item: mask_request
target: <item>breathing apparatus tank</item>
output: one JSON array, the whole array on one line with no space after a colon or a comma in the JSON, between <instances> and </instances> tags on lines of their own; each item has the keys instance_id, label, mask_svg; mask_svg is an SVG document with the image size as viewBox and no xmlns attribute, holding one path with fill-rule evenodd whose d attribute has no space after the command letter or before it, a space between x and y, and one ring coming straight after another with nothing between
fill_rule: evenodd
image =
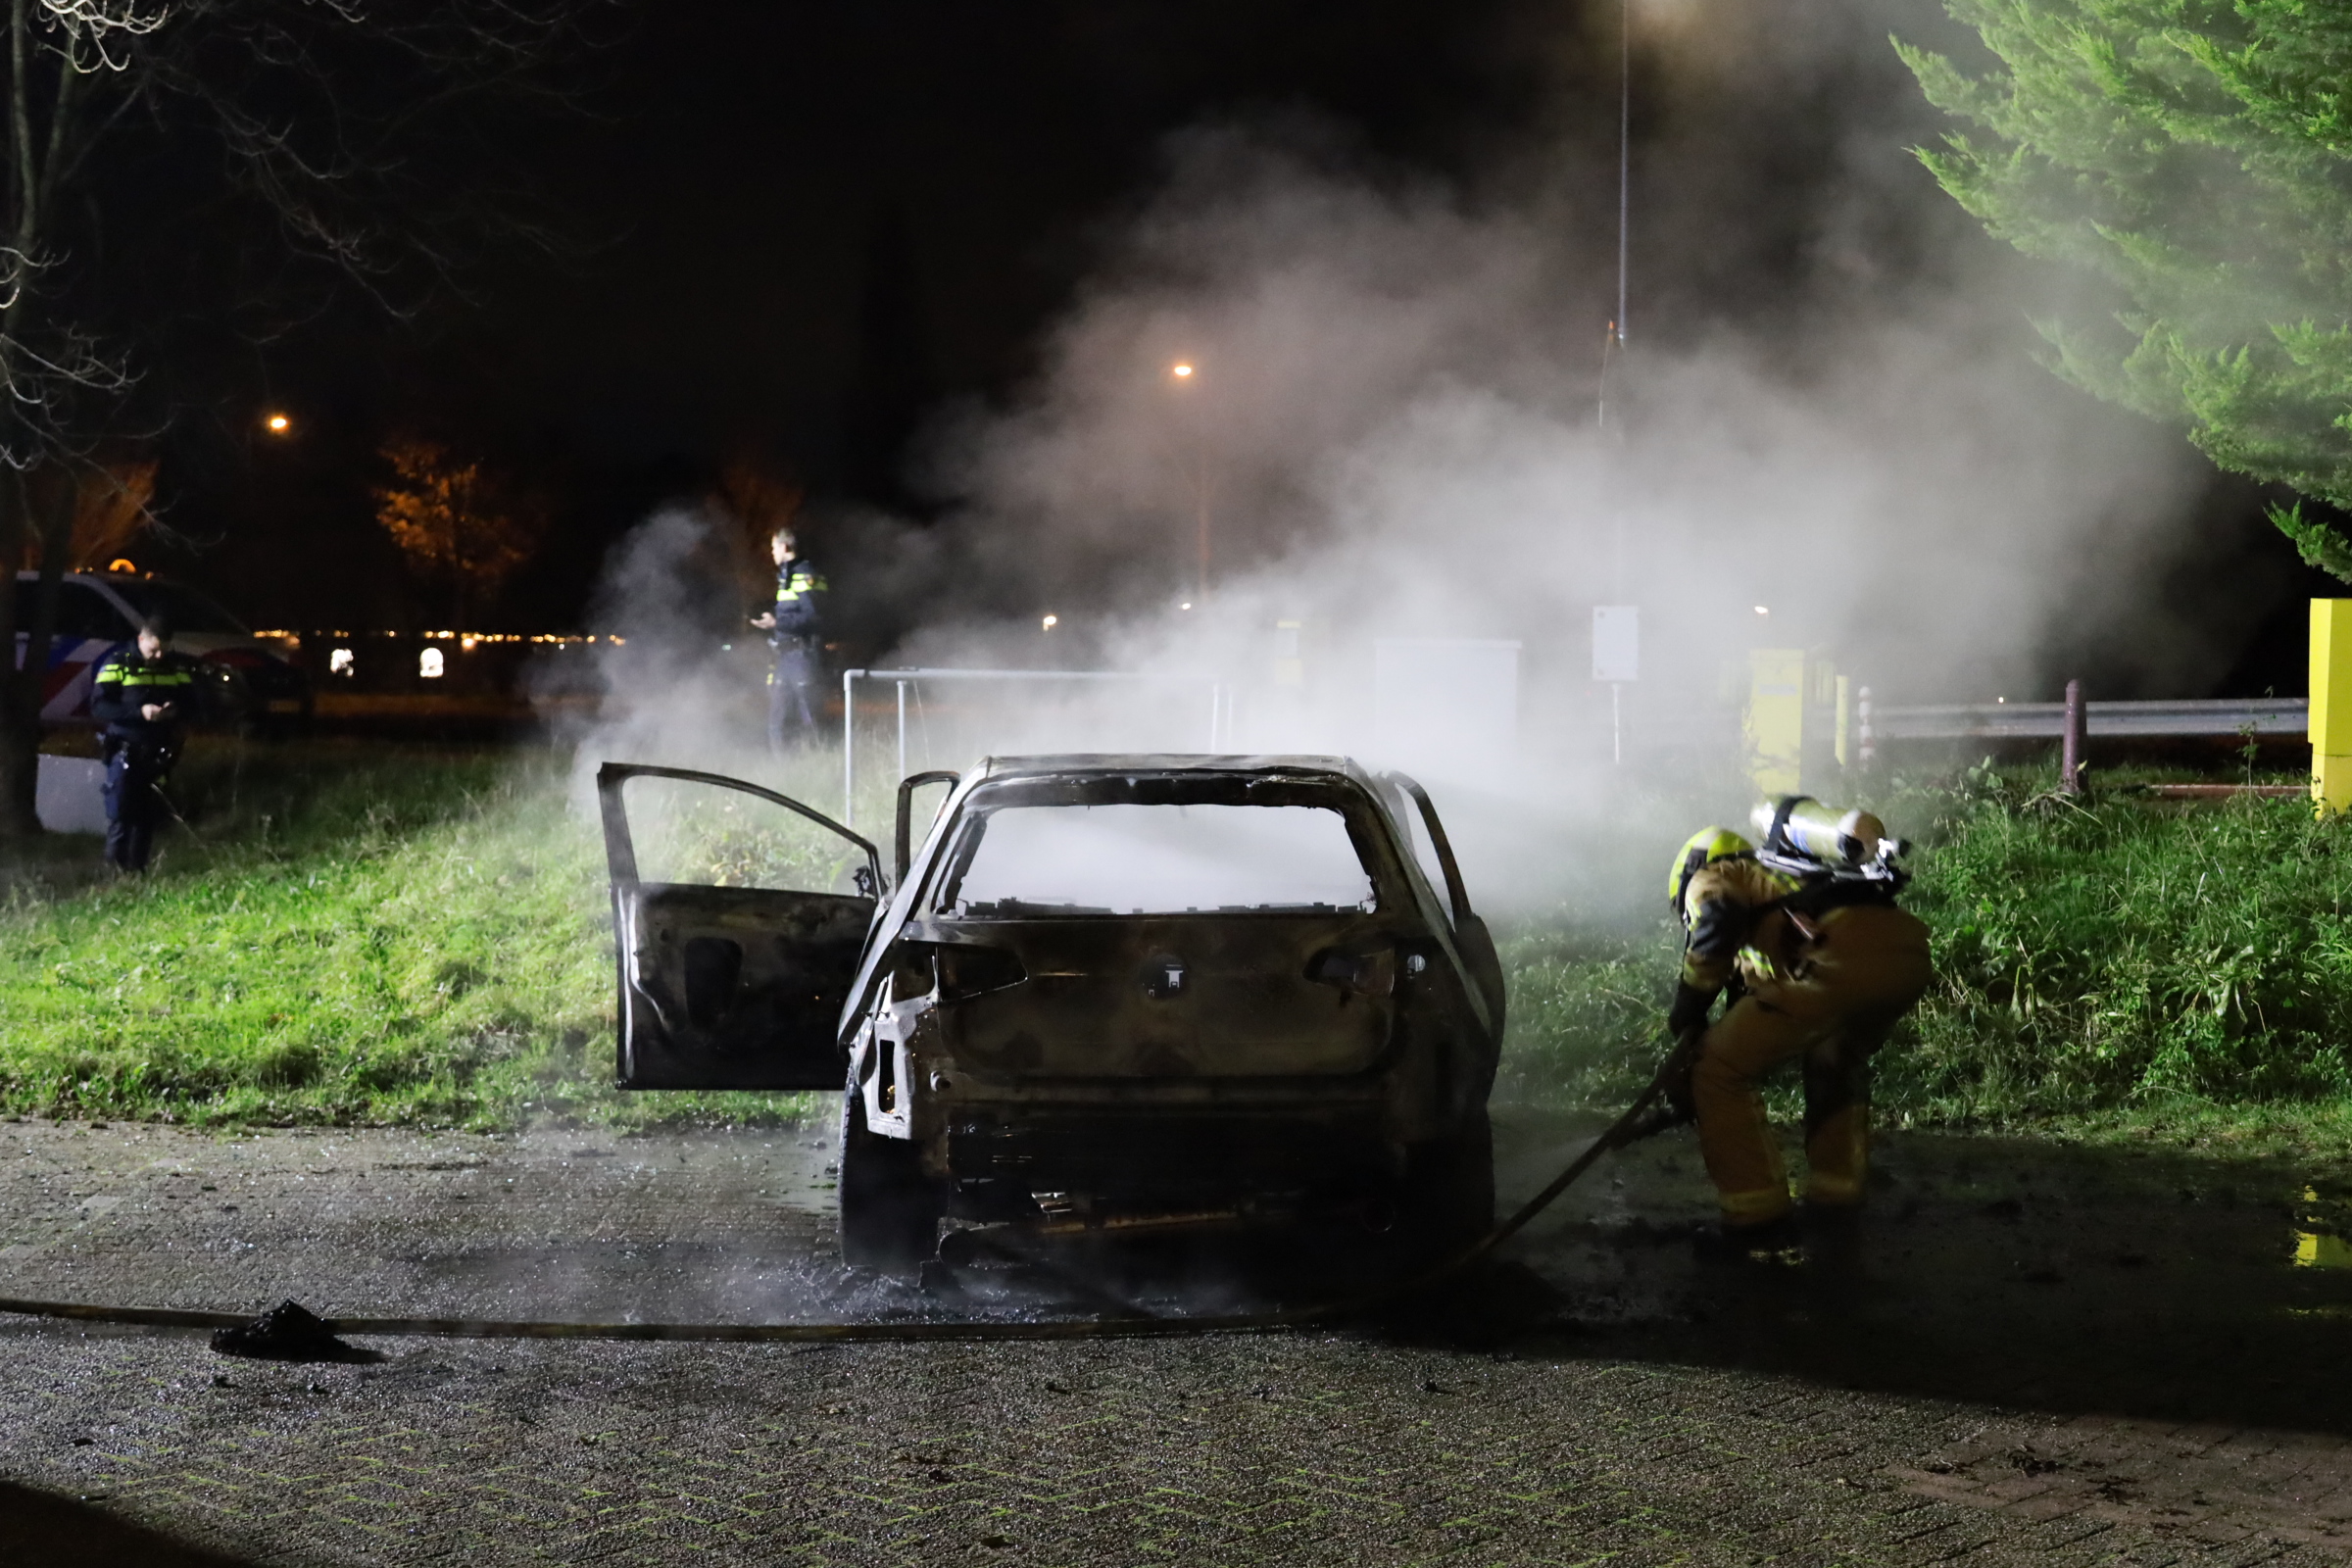
<instances>
[{"instance_id":1,"label":"breathing apparatus tank","mask_svg":"<svg viewBox=\"0 0 2352 1568\"><path fill-rule=\"evenodd\" d=\"M1776 859L1808 862L1810 867L1876 879L1895 875L1895 860L1906 849L1902 841L1888 836L1880 817L1861 809L1841 810L1810 797L1792 796L1758 804L1751 816L1759 839L1758 858L1769 862Z\"/></svg>"}]
</instances>

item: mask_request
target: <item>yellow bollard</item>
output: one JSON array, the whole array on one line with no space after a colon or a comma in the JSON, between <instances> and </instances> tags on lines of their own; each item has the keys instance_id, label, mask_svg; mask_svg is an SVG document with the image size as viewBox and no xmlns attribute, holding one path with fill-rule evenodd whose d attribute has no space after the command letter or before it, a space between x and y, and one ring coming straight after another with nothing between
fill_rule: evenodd
<instances>
[{"instance_id":1,"label":"yellow bollard","mask_svg":"<svg viewBox=\"0 0 2352 1568\"><path fill-rule=\"evenodd\" d=\"M2317 815L2352 808L2352 599L2315 599L2311 601L2309 736L2313 748L2312 784Z\"/></svg>"},{"instance_id":2,"label":"yellow bollard","mask_svg":"<svg viewBox=\"0 0 2352 1568\"><path fill-rule=\"evenodd\" d=\"M1806 686L1806 653L1802 650L1754 650L1749 655L1750 686L1744 727L1751 775L1759 792L1769 798L1801 792Z\"/></svg>"}]
</instances>

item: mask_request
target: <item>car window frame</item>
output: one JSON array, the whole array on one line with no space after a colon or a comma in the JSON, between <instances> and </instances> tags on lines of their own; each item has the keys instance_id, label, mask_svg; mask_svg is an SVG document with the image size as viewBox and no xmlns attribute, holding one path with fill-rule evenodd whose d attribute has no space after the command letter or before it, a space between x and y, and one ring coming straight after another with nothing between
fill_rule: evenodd
<instances>
[{"instance_id":1,"label":"car window frame","mask_svg":"<svg viewBox=\"0 0 2352 1568\"><path fill-rule=\"evenodd\" d=\"M1010 799L991 803L985 796L1014 796L1041 783L1048 774L1023 774L988 781L962 799L945 836L943 849L925 865L913 910L918 917L961 924L1001 920L1073 919L1098 920L1212 917L1247 919L1294 917L1304 911L1295 908L1134 912L1049 912L1004 916L965 915L932 907L947 880L961 876L977 849L987 818L1002 809L1022 806L1130 803L1041 802ZM1338 812L1361 866L1372 885L1373 908L1360 911L1368 916L1395 906L1402 893L1392 840L1377 812L1377 801L1357 782L1341 773L1309 773L1301 769L1263 773L1203 769L1189 774L1178 770L1155 769L1097 776L1107 782L1119 779L1218 779L1250 783L1298 781L1331 794L1331 800L1268 802L1264 805L1302 805ZM1184 804L1257 804L1203 801ZM908 883L918 881L910 869Z\"/></svg>"},{"instance_id":2,"label":"car window frame","mask_svg":"<svg viewBox=\"0 0 2352 1568\"><path fill-rule=\"evenodd\" d=\"M953 890L959 892L996 814L1008 810L1084 808L1092 805L1115 806L1139 803L1035 803L1010 801L968 809L959 817L927 915L955 922L1040 919L1165 918L1191 915L1278 916L1310 913L1378 913L1392 899L1385 900L1373 857L1367 857L1365 839L1341 803L1242 804L1242 808L1324 810L1339 817L1370 899L1369 905L1271 905L1252 907L1223 906L1194 909L1109 909L1041 906L1017 914L980 914L935 906ZM1238 803L1207 801L1170 804L1180 810L1187 805L1231 806Z\"/></svg>"}]
</instances>

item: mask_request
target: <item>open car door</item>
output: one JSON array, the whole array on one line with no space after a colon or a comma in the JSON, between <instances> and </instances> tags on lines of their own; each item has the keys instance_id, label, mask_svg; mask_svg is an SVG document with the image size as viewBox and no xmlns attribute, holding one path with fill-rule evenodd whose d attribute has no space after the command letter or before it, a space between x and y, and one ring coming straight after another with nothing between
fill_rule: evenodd
<instances>
[{"instance_id":1,"label":"open car door","mask_svg":"<svg viewBox=\"0 0 2352 1568\"><path fill-rule=\"evenodd\" d=\"M618 982L617 1078L620 1088L791 1090L840 1088L847 1074L837 1026L882 889L876 846L806 806L767 789L719 775L659 766L607 762L597 780L615 919Z\"/></svg>"},{"instance_id":2,"label":"open car door","mask_svg":"<svg viewBox=\"0 0 2352 1568\"><path fill-rule=\"evenodd\" d=\"M1490 1019L1494 1038L1499 1043L1505 1023L1506 987L1497 950L1486 922L1472 909L1458 863L1431 797L1418 782L1401 772L1392 771L1382 775L1413 803L1441 872L1456 948L1479 989Z\"/></svg>"}]
</instances>

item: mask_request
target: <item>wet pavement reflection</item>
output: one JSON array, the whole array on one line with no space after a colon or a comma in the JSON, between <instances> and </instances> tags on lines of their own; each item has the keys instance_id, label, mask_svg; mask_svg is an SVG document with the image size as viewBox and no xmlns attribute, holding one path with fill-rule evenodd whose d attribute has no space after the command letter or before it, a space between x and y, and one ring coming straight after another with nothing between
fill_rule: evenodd
<instances>
[{"instance_id":1,"label":"wet pavement reflection","mask_svg":"<svg viewBox=\"0 0 2352 1568\"><path fill-rule=\"evenodd\" d=\"M1880 1140L1869 1204L1851 1238L1741 1267L1703 1262L1690 1239L1703 1222L1704 1180L1687 1134L1664 1138L1621 1155L1512 1253L1554 1294L1551 1333L1605 1341L1616 1354L1789 1372L1853 1387L2034 1406L2336 1431L2352 1429L2352 1362L2342 1353L2352 1282L2352 1183L2278 1161L1953 1135L1892 1133ZM1540 1167L1541 1126L1520 1125L1510 1185L1524 1185Z\"/></svg>"},{"instance_id":2,"label":"wet pavement reflection","mask_svg":"<svg viewBox=\"0 0 2352 1568\"><path fill-rule=\"evenodd\" d=\"M0 1428L0 1467L74 1497L131 1499L136 1517L249 1546L239 1510L267 1495L318 1547L298 1560L409 1561L381 1539L481 1561L537 1560L514 1519L563 1520L559 1561L602 1555L627 1527L713 1550L784 1514L841 1534L829 1561L901 1560L897 1533L947 1518L1007 1561L1132 1561L1136 1531L1167 1527L1167 1547L1221 1530L1204 1561L1357 1562L1396 1554L1401 1529L1427 1561L1482 1541L1480 1560L1532 1560L1567 1539L1633 1563L1682 1561L1692 1539L1727 1541L1719 1560L1989 1561L2235 1563L2288 1542L2287 1562L2338 1561L2352 1537L2351 1175L2280 1161L1925 1133L1887 1134L1860 1224L1759 1258L1728 1262L1702 1248L1711 1199L1688 1132L1611 1157L1490 1261L1335 1328L1116 1344L768 1346L380 1341L381 1366L276 1366L214 1357L200 1337L0 1319L24 1411ZM1019 1319L1257 1311L1372 1288L1384 1262L1362 1235L1191 1235L978 1251L906 1279L839 1265L830 1139L818 1128L621 1137L578 1128L509 1137L337 1131L215 1138L182 1129L0 1123L0 1295L256 1311L291 1297L325 1316L394 1313L639 1322ZM1496 1126L1504 1205L1542 1187L1600 1120L1505 1111ZM697 1466L696 1496L608 1457L644 1450ZM399 1475L448 1503L430 1519L349 1479ZM776 1466L784 1451L858 1455L857 1464ZM1093 1486L1102 1505L1067 1515L1056 1500ZM1301 1554L1298 1521L1312 1519L1329 1547ZM1421 1498L1427 1519L1384 1512L1397 1495ZM1047 1549L1083 1527L1102 1543Z\"/></svg>"}]
</instances>

